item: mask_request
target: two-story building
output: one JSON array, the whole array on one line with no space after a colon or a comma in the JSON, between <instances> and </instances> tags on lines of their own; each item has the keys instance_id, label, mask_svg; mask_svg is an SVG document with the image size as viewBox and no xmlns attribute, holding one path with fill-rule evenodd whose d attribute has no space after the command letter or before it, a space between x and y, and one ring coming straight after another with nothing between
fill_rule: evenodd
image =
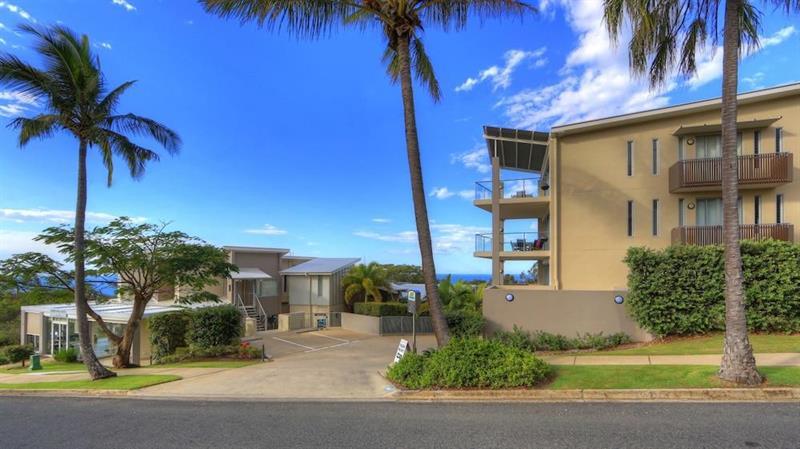
<instances>
[{"instance_id":1,"label":"two-story building","mask_svg":"<svg viewBox=\"0 0 800 449\"><path fill-rule=\"evenodd\" d=\"M492 286L485 291L484 311L490 331L520 327L570 335L586 332L626 332L639 341L649 338L624 311L628 269L622 261L629 246L661 248L674 244L720 244L722 232L720 114L720 98L612 117L556 126L545 132L488 127L483 128L492 165L492 180L477 183L474 205L491 213L493 233L476 236L475 256L492 259ZM794 222L800 220L800 186L792 181L798 166L791 153L800 141L800 84L792 84L738 95L738 163L740 232L742 239L773 239L796 241ZM505 272L507 262L530 262L532 277L522 280ZM519 233L505 231L519 227L531 231Z\"/></svg>"}]
</instances>

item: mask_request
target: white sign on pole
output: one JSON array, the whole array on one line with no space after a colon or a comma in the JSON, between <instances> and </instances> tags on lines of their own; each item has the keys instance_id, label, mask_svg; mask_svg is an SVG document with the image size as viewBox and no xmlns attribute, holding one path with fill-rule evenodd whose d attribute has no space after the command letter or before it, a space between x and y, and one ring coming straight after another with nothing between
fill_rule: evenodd
<instances>
[{"instance_id":1,"label":"white sign on pole","mask_svg":"<svg viewBox=\"0 0 800 449\"><path fill-rule=\"evenodd\" d=\"M396 363L400 361L400 360L404 355L408 347L408 341L404 339L401 339L396 353L394 359L394 363Z\"/></svg>"},{"instance_id":2,"label":"white sign on pole","mask_svg":"<svg viewBox=\"0 0 800 449\"><path fill-rule=\"evenodd\" d=\"M408 301L416 301L416 291L412 290L407 291Z\"/></svg>"}]
</instances>

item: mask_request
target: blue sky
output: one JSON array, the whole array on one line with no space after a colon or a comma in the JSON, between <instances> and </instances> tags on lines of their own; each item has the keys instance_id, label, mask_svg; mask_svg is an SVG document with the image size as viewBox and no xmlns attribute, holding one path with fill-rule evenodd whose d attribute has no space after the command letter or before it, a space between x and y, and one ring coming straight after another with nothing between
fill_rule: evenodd
<instances>
[{"instance_id":1,"label":"blue sky","mask_svg":"<svg viewBox=\"0 0 800 449\"><path fill-rule=\"evenodd\" d=\"M142 181L132 181L119 166L113 187L106 189L104 172L96 153L90 157L89 225L97 225L122 214L154 222L164 221L216 244L286 247L301 255L355 257L392 263L418 263L404 141L399 88L389 83L380 59L384 43L377 32L340 31L325 39L305 41L206 15L195 2L187 0L19 0L0 2L0 49L38 64L39 60L28 48L31 40L14 32L19 23L62 23L91 37L111 85L135 78L137 85L126 94L119 110L156 118L179 132L185 142L181 154L150 165ZM701 58L698 76L688 80L674 76L661 92L650 92L643 81L629 78L624 43L618 51L609 45L601 20L600 1L543 1L539 17L475 24L459 34L429 30L424 37L444 93L441 103L434 104L420 88L416 92L419 130L438 269L440 273L488 273L490 263L472 257L474 233L489 231L490 215L471 205L475 181L489 177L480 126L489 124L546 130L549 125L719 96L721 51L710 44ZM30 239L44 227L71 220L75 194L76 143L66 135L19 150L13 129L0 128L0 257L27 250L48 250ZM800 80L800 31L796 19L765 10L762 48L742 60L740 89L744 91ZM0 86L0 123L20 114L36 114L38 102Z\"/></svg>"}]
</instances>

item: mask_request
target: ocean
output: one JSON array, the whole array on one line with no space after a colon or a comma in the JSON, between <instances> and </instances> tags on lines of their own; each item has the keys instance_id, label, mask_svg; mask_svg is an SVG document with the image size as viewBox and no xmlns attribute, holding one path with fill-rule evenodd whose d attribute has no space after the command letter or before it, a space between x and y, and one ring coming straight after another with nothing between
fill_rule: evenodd
<instances>
[{"instance_id":1,"label":"ocean","mask_svg":"<svg viewBox=\"0 0 800 449\"><path fill-rule=\"evenodd\" d=\"M451 278L452 282L456 282L460 280L468 282L468 281L479 280L477 281L489 282L491 279L491 275L487 274L443 274L439 273L436 277L441 281L449 275Z\"/></svg>"}]
</instances>

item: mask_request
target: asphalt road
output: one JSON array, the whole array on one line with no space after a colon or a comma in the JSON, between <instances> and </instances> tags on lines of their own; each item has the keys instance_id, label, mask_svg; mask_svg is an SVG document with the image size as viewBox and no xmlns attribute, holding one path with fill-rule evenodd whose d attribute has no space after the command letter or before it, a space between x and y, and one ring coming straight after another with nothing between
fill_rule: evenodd
<instances>
[{"instance_id":1,"label":"asphalt road","mask_svg":"<svg viewBox=\"0 0 800 449\"><path fill-rule=\"evenodd\" d=\"M158 401L122 399L69 399L0 397L0 447L5 448L246 448L514 448L800 448L800 404L647 404L625 403L491 404L312 403Z\"/></svg>"}]
</instances>

